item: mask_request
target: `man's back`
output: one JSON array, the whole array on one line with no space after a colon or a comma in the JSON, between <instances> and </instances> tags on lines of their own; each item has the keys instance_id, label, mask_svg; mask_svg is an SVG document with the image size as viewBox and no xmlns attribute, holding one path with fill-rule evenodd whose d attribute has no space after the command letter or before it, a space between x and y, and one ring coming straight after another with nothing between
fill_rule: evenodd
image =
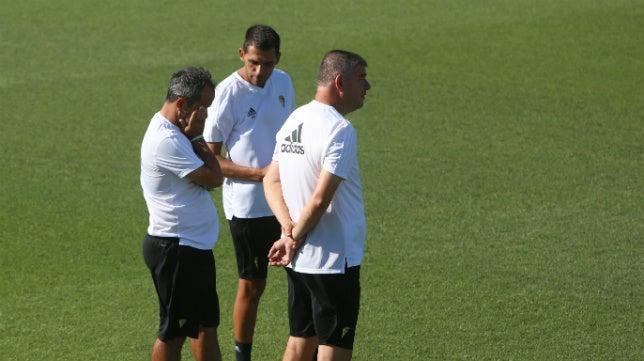
<instances>
[{"instance_id":1,"label":"man's back","mask_svg":"<svg viewBox=\"0 0 644 361\"><path fill-rule=\"evenodd\" d=\"M343 179L334 196L329 207L317 225L307 236L306 242L296 257L294 269L309 273L338 273L343 271L346 263L350 266L359 265L362 259L366 228L359 169L357 159L357 139L354 127L339 113L333 107L313 101L294 112L277 135L274 159L278 161L284 199L294 221L298 222L300 214L316 187L320 174L323 170Z\"/></svg>"}]
</instances>

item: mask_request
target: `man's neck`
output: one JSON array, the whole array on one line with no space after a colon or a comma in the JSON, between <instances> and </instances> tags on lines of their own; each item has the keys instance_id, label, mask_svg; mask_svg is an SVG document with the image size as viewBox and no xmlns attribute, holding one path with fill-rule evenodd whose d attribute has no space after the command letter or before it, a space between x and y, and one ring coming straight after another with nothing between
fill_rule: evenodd
<instances>
[{"instance_id":1,"label":"man's neck","mask_svg":"<svg viewBox=\"0 0 644 361\"><path fill-rule=\"evenodd\" d=\"M335 94L327 88L319 88L315 95L314 100L315 100L323 104L331 106L335 108L338 112L344 116L346 114L342 105L342 100Z\"/></svg>"},{"instance_id":2,"label":"man's neck","mask_svg":"<svg viewBox=\"0 0 644 361\"><path fill-rule=\"evenodd\" d=\"M159 113L174 125L179 126L178 121L178 115L174 103L164 102L164 103Z\"/></svg>"}]
</instances>

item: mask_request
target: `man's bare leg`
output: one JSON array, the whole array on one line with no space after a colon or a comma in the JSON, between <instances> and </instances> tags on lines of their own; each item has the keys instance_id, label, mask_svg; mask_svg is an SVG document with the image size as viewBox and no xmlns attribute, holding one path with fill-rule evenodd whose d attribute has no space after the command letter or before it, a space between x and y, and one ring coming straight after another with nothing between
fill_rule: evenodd
<instances>
[{"instance_id":1,"label":"man's bare leg","mask_svg":"<svg viewBox=\"0 0 644 361\"><path fill-rule=\"evenodd\" d=\"M199 335L197 339L191 339L192 352L196 361L221 361L221 356L216 327L204 327L199 329Z\"/></svg>"}]
</instances>

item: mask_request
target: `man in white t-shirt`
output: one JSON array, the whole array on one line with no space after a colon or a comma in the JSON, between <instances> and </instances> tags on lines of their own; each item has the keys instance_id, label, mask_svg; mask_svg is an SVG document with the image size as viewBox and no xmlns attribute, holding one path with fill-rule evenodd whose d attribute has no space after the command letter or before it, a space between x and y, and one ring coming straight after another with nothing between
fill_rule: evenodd
<instances>
[{"instance_id":1,"label":"man in white t-shirt","mask_svg":"<svg viewBox=\"0 0 644 361\"><path fill-rule=\"evenodd\" d=\"M275 143L275 135L294 108L294 90L289 74L275 68L280 59L280 37L274 29L265 25L254 25L247 29L244 43L238 54L244 65L225 79L218 85L214 101L209 111L203 136L220 163L225 179L223 187L223 201L225 214L229 224L235 250L239 276L238 289L233 312L236 361L250 361L258 305L266 285L268 261L266 256L271 245L280 236L280 226L265 199L262 181L266 168L270 164ZM221 155L224 144L227 150L226 158Z\"/></svg>"},{"instance_id":2,"label":"man in white t-shirt","mask_svg":"<svg viewBox=\"0 0 644 361\"><path fill-rule=\"evenodd\" d=\"M269 265L287 266L290 334L283 360L311 360L316 351L318 360L351 360L359 307L360 291L359 275L366 235L366 226L357 154L357 136L354 127L344 116L361 107L370 84L366 79L366 61L356 53L334 50L326 54L319 69L317 90L314 100L294 111L277 134L273 160L264 179L266 197L283 230L282 238L276 241L269 252Z\"/></svg>"},{"instance_id":3,"label":"man in white t-shirt","mask_svg":"<svg viewBox=\"0 0 644 361\"><path fill-rule=\"evenodd\" d=\"M195 359L201 361L220 361L221 357L216 330L220 320L218 297L216 287L216 273L214 256L212 250L218 236L219 227L217 214L208 190L220 186L223 178L218 162L203 139L202 134L208 106L213 102L215 87L208 70L190 67L177 71L171 77L165 101L160 111L153 116L142 141L140 182L149 213L149 223L143 245L144 260L150 271L157 293L160 310L160 318L158 336L152 351L152 360L179 360L186 337L192 338L191 346Z\"/></svg>"}]
</instances>

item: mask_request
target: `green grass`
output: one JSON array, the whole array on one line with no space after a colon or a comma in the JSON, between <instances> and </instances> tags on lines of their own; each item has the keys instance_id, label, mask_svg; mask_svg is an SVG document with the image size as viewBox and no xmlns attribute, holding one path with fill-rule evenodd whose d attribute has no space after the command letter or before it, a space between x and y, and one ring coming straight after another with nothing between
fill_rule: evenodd
<instances>
[{"instance_id":1,"label":"green grass","mask_svg":"<svg viewBox=\"0 0 644 361\"><path fill-rule=\"evenodd\" d=\"M369 233L362 274L363 296L354 360L644 360L644 144L644 31L644 0L443 1L277 1L265 4L247 1L182 2L126 1L90 2L26 0L0 3L0 106L4 110L0 165L0 358L8 360L147 360L155 336L156 306L153 288L139 251L148 218L138 182L140 142L151 115L160 108L171 72L186 65L206 66L219 81L240 65L236 53L246 26L259 21L275 26L283 40L281 68L291 73L300 105L314 95L316 70L323 53L335 47L360 52L368 61L371 87L365 107L349 116L357 128ZM274 268L261 307L253 353L257 360L280 360L287 335L284 271ZM220 240L215 247L222 312L220 339L224 359L233 360L231 308L236 288L236 270L227 226L223 222ZM220 191L212 196L221 211Z\"/></svg>"}]
</instances>

